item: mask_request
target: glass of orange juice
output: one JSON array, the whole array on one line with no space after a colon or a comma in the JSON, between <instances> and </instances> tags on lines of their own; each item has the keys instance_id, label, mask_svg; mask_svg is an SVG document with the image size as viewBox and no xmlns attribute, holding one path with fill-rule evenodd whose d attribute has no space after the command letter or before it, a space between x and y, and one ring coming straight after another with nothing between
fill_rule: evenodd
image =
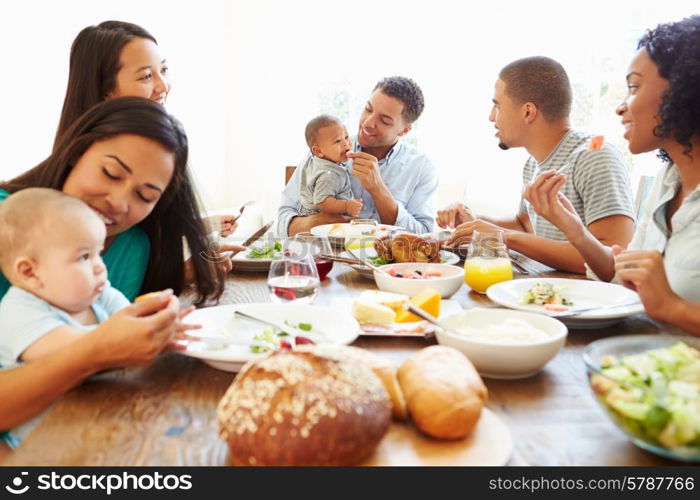
<instances>
[{"instance_id":1,"label":"glass of orange juice","mask_svg":"<svg viewBox=\"0 0 700 500\"><path fill-rule=\"evenodd\" d=\"M465 261L465 283L478 293L485 294L488 287L496 283L513 279L513 275L511 263L506 246L503 240L503 231L487 232L473 231L467 257Z\"/></svg>"}]
</instances>

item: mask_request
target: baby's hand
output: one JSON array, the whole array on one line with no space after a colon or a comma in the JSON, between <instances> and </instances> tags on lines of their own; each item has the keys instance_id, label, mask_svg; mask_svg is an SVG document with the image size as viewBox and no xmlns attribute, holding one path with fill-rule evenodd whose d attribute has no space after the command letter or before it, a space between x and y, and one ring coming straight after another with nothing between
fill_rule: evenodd
<instances>
[{"instance_id":1,"label":"baby's hand","mask_svg":"<svg viewBox=\"0 0 700 500\"><path fill-rule=\"evenodd\" d=\"M353 217L358 217L360 213L362 206L362 199L352 199L346 201L346 210L347 214Z\"/></svg>"}]
</instances>

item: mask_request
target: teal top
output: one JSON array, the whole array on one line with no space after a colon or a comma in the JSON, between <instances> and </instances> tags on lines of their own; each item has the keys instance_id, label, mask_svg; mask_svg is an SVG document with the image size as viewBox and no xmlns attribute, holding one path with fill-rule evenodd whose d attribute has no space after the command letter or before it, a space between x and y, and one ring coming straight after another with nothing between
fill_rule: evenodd
<instances>
[{"instance_id":1,"label":"teal top","mask_svg":"<svg viewBox=\"0 0 700 500\"><path fill-rule=\"evenodd\" d=\"M117 235L117 236L109 247L103 254L103 260L108 271L108 275L111 285L125 295L132 302L139 293L144 279L150 253L150 243L146 234L140 227L135 226ZM4 296L11 285L0 271L0 300ZM0 203L10 195L5 190L0 189Z\"/></svg>"}]
</instances>

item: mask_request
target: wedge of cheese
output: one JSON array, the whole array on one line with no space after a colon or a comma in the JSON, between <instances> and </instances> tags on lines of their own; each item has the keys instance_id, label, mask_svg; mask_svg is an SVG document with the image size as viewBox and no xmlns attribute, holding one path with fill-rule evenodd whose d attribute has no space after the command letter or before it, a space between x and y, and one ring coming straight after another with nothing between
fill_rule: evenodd
<instances>
[{"instance_id":1,"label":"wedge of cheese","mask_svg":"<svg viewBox=\"0 0 700 500\"><path fill-rule=\"evenodd\" d=\"M440 314L441 298L440 293L433 289L427 288L409 300L408 302L412 305L423 310L437 318ZM402 308L396 312L396 322L411 322L420 321L422 319L407 310L407 309Z\"/></svg>"},{"instance_id":2,"label":"wedge of cheese","mask_svg":"<svg viewBox=\"0 0 700 500\"><path fill-rule=\"evenodd\" d=\"M409 297L406 295L388 292L372 290L364 290L359 296L357 300L378 304L386 306L395 311L402 309L403 303L409 300Z\"/></svg>"},{"instance_id":3,"label":"wedge of cheese","mask_svg":"<svg viewBox=\"0 0 700 500\"><path fill-rule=\"evenodd\" d=\"M394 323L396 316L396 312L392 309L384 305L368 301L358 299L353 302L353 316L359 323L364 324L390 325Z\"/></svg>"}]
</instances>

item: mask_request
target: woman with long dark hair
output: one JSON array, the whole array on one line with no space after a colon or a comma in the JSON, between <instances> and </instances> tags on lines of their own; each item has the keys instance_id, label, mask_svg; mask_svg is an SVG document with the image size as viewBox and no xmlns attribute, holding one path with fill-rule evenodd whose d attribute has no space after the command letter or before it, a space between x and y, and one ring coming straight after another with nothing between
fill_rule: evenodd
<instances>
[{"instance_id":1,"label":"woman with long dark hair","mask_svg":"<svg viewBox=\"0 0 700 500\"><path fill-rule=\"evenodd\" d=\"M135 97L119 97L105 100L85 113L62 134L51 155L36 167L14 179L0 185L0 199L26 187L45 187L57 189L81 199L97 212L105 222L107 235L103 257L112 284L132 300L137 294L171 288L179 295L186 283L182 243L184 239L195 257L191 260L192 279L196 293L195 304L200 305L207 300L216 299L224 292L223 272L214 262L199 256L208 254L208 241L205 227L200 217L197 199L187 165L188 151L187 137L180 123L166 112L163 106L148 99ZM8 288L3 276L0 286L0 297Z\"/></svg>"},{"instance_id":2,"label":"woman with long dark hair","mask_svg":"<svg viewBox=\"0 0 700 500\"><path fill-rule=\"evenodd\" d=\"M61 135L84 113L95 105L109 98L130 96L146 98L164 105L172 87L166 59L161 53L155 37L141 26L127 22L112 20L82 29L75 39L71 47L67 88L54 144L54 148L58 147ZM220 231L221 236L228 236L235 231L236 226L232 214L209 218L207 222ZM232 250L242 249L234 245L228 248ZM227 264L228 260L222 259L221 264ZM227 272L231 267L223 267Z\"/></svg>"},{"instance_id":3,"label":"woman with long dark hair","mask_svg":"<svg viewBox=\"0 0 700 500\"><path fill-rule=\"evenodd\" d=\"M62 133L66 131L73 122L90 108L108 98L126 96L143 97L164 104L171 87L168 76L168 68L165 58L161 56L155 37L143 28L135 24L121 21L106 21L95 26L88 26L79 33L73 42L70 54L68 82L55 142L56 146Z\"/></svg>"}]
</instances>

